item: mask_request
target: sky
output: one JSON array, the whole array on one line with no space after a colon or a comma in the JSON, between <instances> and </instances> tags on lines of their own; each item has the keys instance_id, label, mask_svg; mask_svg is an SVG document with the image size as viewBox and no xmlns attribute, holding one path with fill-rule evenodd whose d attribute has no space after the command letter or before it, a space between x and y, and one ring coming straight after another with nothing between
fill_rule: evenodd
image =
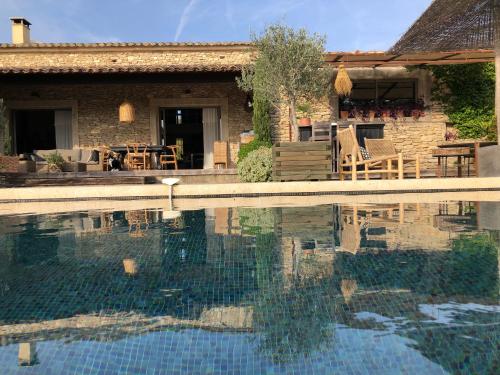
<instances>
[{"instance_id":1,"label":"sky","mask_svg":"<svg viewBox=\"0 0 500 375\"><path fill-rule=\"evenodd\" d=\"M9 17L18 16L27 18L32 24L31 39L38 42L186 42L249 41L251 33L260 34L268 25L278 22L297 28L302 27L327 37L327 51L362 51L385 50L392 46L430 4L433 0L0 0L0 43L7 43L11 41Z\"/></svg>"}]
</instances>

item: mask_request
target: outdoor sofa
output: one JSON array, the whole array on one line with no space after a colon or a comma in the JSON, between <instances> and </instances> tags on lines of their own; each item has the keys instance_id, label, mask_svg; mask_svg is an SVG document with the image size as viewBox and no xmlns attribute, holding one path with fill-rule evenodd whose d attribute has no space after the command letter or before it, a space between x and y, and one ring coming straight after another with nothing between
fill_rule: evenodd
<instances>
[{"instance_id":1,"label":"outdoor sofa","mask_svg":"<svg viewBox=\"0 0 500 375\"><path fill-rule=\"evenodd\" d=\"M72 149L63 149L41 150L35 150L33 154L33 158L36 163L36 172L48 172L47 162L46 159L48 155L56 153L60 154L66 162L64 164L62 170L64 172L74 172L97 171L102 171L103 169L101 164L99 151L94 149L85 149L76 148Z\"/></svg>"}]
</instances>

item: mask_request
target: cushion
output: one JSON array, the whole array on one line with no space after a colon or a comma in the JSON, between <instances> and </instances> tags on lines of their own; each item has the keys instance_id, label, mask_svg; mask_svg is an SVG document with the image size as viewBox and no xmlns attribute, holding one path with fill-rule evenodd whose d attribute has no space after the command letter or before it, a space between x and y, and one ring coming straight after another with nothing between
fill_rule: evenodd
<instances>
[{"instance_id":1,"label":"cushion","mask_svg":"<svg viewBox=\"0 0 500 375\"><path fill-rule=\"evenodd\" d=\"M51 150L39 150L35 151L36 155L43 160L45 160L48 155L52 154L57 152L59 154L66 160L68 160L68 157L71 157L71 161L80 161L81 151L80 149L53 149Z\"/></svg>"},{"instance_id":2,"label":"cushion","mask_svg":"<svg viewBox=\"0 0 500 375\"><path fill-rule=\"evenodd\" d=\"M99 151L94 149L95 150L92 150L90 157L88 162L98 163L100 158L99 155Z\"/></svg>"},{"instance_id":3,"label":"cushion","mask_svg":"<svg viewBox=\"0 0 500 375\"><path fill-rule=\"evenodd\" d=\"M369 152L364 147L360 146L360 148L359 146L360 152L363 158L363 160L370 160L372 158Z\"/></svg>"}]
</instances>

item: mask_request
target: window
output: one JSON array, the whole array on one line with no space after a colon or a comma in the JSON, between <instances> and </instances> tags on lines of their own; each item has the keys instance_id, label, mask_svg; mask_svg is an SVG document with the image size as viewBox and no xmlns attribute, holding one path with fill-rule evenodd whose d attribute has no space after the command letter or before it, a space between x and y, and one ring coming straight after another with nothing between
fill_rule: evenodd
<instances>
[{"instance_id":1,"label":"window","mask_svg":"<svg viewBox=\"0 0 500 375\"><path fill-rule=\"evenodd\" d=\"M416 81L412 80L391 81L387 80L367 80L365 81L357 81L353 82L353 89L350 98L353 101L358 102L374 102L380 105L387 101L416 101Z\"/></svg>"},{"instance_id":2,"label":"window","mask_svg":"<svg viewBox=\"0 0 500 375\"><path fill-rule=\"evenodd\" d=\"M176 123L177 125L181 125L182 123L182 110L178 109L180 110L177 110L176 119Z\"/></svg>"},{"instance_id":3,"label":"window","mask_svg":"<svg viewBox=\"0 0 500 375\"><path fill-rule=\"evenodd\" d=\"M341 99L339 107L341 111L350 111L350 117L355 117L356 113L372 111L381 112L385 110L393 110L402 109L409 116L414 105L418 103L417 96L417 80L361 80L353 82L353 88L350 97Z\"/></svg>"}]
</instances>

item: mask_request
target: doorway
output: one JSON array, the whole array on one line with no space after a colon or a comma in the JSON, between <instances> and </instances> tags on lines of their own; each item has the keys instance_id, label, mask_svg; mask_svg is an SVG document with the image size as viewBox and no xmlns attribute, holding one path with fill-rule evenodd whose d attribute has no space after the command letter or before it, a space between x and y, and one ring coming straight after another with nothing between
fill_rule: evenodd
<instances>
[{"instance_id":1,"label":"doorway","mask_svg":"<svg viewBox=\"0 0 500 375\"><path fill-rule=\"evenodd\" d=\"M14 145L16 153L32 153L36 150L71 149L73 144L72 139L72 114L71 110L55 110L44 109L40 110L13 110Z\"/></svg>"},{"instance_id":2,"label":"doorway","mask_svg":"<svg viewBox=\"0 0 500 375\"><path fill-rule=\"evenodd\" d=\"M176 145L178 152L177 156L180 169L209 169L213 168L213 143L221 138L220 119L220 110L217 108L189 108L174 107L170 108L160 108L160 145Z\"/></svg>"}]
</instances>

